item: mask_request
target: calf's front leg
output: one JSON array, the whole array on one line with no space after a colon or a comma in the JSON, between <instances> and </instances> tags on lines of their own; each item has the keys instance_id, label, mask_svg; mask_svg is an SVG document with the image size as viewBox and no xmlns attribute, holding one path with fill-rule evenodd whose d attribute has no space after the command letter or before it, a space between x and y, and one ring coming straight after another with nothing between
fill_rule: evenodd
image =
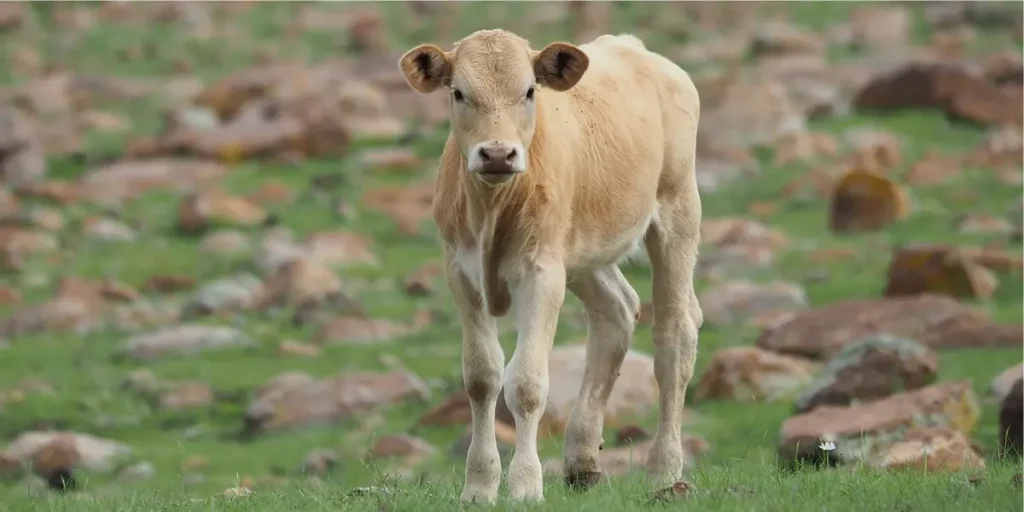
<instances>
[{"instance_id":1,"label":"calf's front leg","mask_svg":"<svg viewBox=\"0 0 1024 512\"><path fill-rule=\"evenodd\" d=\"M518 501L543 501L543 484L542 469L537 449L537 439L539 423L546 406L549 388L548 359L557 325L558 315L565 296L565 269L560 263L532 264L513 287L513 310L518 333L516 348L505 371L504 382L505 399L515 420L516 433L515 450L509 468L507 479L511 499Z\"/></svg>"},{"instance_id":2,"label":"calf's front leg","mask_svg":"<svg viewBox=\"0 0 1024 512\"><path fill-rule=\"evenodd\" d=\"M463 342L462 360L464 385L470 401L472 419L470 444L467 455L465 483L461 497L462 502L494 503L497 498L501 474L501 467L495 432L495 412L497 397L501 387L504 355L498 339L496 321L487 313L480 295L460 270L452 265L449 258L447 268L447 279L462 322Z\"/></svg>"}]
</instances>

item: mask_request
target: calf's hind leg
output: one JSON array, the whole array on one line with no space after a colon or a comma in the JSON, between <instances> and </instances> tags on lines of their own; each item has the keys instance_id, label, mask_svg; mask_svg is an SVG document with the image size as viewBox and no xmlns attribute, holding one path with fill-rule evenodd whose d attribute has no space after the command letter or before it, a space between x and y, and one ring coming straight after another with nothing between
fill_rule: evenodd
<instances>
[{"instance_id":1,"label":"calf's hind leg","mask_svg":"<svg viewBox=\"0 0 1024 512\"><path fill-rule=\"evenodd\" d=\"M693 290L693 274L699 245L700 201L693 186L692 194L685 195L685 199L663 204L659 221L650 228L646 238L646 244L652 268L654 317L653 333L655 374L659 387L660 401L659 422L650 453L648 468L653 478L664 485L680 478L684 469L685 456L681 441L682 418L686 389L693 375L698 339L698 330L703 317Z\"/></svg>"},{"instance_id":2,"label":"calf's hind leg","mask_svg":"<svg viewBox=\"0 0 1024 512\"><path fill-rule=\"evenodd\" d=\"M567 425L564 461L565 482L574 489L586 489L599 481L601 473L598 461L598 453L601 443L605 410L610 394L631 341L640 306L639 297L616 266L601 268L575 278L566 285L570 291L582 301L586 312L588 331L585 370L578 398Z\"/></svg>"}]
</instances>

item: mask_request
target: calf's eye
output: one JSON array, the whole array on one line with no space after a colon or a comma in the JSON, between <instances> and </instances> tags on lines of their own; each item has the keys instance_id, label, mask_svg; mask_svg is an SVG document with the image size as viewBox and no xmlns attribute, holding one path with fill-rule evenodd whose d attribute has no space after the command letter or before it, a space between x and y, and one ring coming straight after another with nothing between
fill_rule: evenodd
<instances>
[{"instance_id":1,"label":"calf's eye","mask_svg":"<svg viewBox=\"0 0 1024 512\"><path fill-rule=\"evenodd\" d=\"M531 101L534 97L535 88L534 87L530 87L527 92L526 95L526 99Z\"/></svg>"},{"instance_id":2,"label":"calf's eye","mask_svg":"<svg viewBox=\"0 0 1024 512\"><path fill-rule=\"evenodd\" d=\"M463 93L457 89L453 90L453 97L456 102L462 102L464 99Z\"/></svg>"}]
</instances>

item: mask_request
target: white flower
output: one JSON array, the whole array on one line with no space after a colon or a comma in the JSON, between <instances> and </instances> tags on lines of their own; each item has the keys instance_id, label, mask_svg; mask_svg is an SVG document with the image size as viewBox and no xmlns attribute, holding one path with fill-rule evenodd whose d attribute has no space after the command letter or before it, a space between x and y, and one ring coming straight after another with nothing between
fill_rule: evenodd
<instances>
[{"instance_id":1,"label":"white flower","mask_svg":"<svg viewBox=\"0 0 1024 512\"><path fill-rule=\"evenodd\" d=\"M824 451L832 451L836 449L835 443L831 441L826 441L818 445L819 448Z\"/></svg>"}]
</instances>

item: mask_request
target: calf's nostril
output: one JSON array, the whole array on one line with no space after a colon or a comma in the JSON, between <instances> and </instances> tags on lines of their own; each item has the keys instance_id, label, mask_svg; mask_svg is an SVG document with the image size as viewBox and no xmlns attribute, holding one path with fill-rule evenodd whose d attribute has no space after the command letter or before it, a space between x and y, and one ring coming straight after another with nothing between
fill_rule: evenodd
<instances>
[{"instance_id":1,"label":"calf's nostril","mask_svg":"<svg viewBox=\"0 0 1024 512\"><path fill-rule=\"evenodd\" d=\"M480 148L478 151L479 155L483 162L489 162L490 160L490 156L486 148Z\"/></svg>"},{"instance_id":2,"label":"calf's nostril","mask_svg":"<svg viewBox=\"0 0 1024 512\"><path fill-rule=\"evenodd\" d=\"M508 153L505 159L505 161L509 163L513 162L517 155L516 149L512 148Z\"/></svg>"}]
</instances>

